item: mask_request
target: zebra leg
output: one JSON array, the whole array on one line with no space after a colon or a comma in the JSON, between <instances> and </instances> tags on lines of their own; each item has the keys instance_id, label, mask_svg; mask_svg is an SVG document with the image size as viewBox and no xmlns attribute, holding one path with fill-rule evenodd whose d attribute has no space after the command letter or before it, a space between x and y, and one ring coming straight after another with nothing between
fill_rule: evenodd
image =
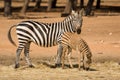
<instances>
[{"instance_id":1,"label":"zebra leg","mask_svg":"<svg viewBox=\"0 0 120 80\"><path fill-rule=\"evenodd\" d=\"M84 67L83 60L83 56L84 56L80 51L78 46L77 45L76 49L78 56L78 69L81 70L81 66Z\"/></svg>"},{"instance_id":2,"label":"zebra leg","mask_svg":"<svg viewBox=\"0 0 120 80\"><path fill-rule=\"evenodd\" d=\"M61 65L61 60L62 52L63 48L61 44L59 44L58 47L56 59L55 63L55 67L60 67Z\"/></svg>"},{"instance_id":3,"label":"zebra leg","mask_svg":"<svg viewBox=\"0 0 120 80\"><path fill-rule=\"evenodd\" d=\"M19 68L20 64L19 66L20 56L20 55L22 51L23 47L22 48L18 47L16 51L16 59L15 64L15 68Z\"/></svg>"},{"instance_id":4,"label":"zebra leg","mask_svg":"<svg viewBox=\"0 0 120 80\"><path fill-rule=\"evenodd\" d=\"M81 53L77 50L79 49L76 49L78 56L78 68L80 71L81 67Z\"/></svg>"},{"instance_id":5,"label":"zebra leg","mask_svg":"<svg viewBox=\"0 0 120 80\"><path fill-rule=\"evenodd\" d=\"M81 54L81 66L85 71L85 63L86 65L85 61L85 57L83 51Z\"/></svg>"},{"instance_id":6,"label":"zebra leg","mask_svg":"<svg viewBox=\"0 0 120 80\"><path fill-rule=\"evenodd\" d=\"M92 55L90 54L86 54L85 59L85 70L89 70L90 69L90 65L92 62L92 58L91 60Z\"/></svg>"},{"instance_id":7,"label":"zebra leg","mask_svg":"<svg viewBox=\"0 0 120 80\"><path fill-rule=\"evenodd\" d=\"M29 51L31 42L28 42L25 47L24 52L25 57L27 64L28 62L29 67L34 67L31 62L29 55Z\"/></svg>"},{"instance_id":8,"label":"zebra leg","mask_svg":"<svg viewBox=\"0 0 120 80\"><path fill-rule=\"evenodd\" d=\"M79 63L78 68L79 70L84 69L85 69L84 60L84 56L82 52L81 54L79 50L78 55L79 53L78 61L78 65Z\"/></svg>"},{"instance_id":9,"label":"zebra leg","mask_svg":"<svg viewBox=\"0 0 120 80\"><path fill-rule=\"evenodd\" d=\"M73 67L71 60L72 49L69 47L68 48L68 61L70 65L70 68L74 68Z\"/></svg>"},{"instance_id":10,"label":"zebra leg","mask_svg":"<svg viewBox=\"0 0 120 80\"><path fill-rule=\"evenodd\" d=\"M65 56L66 48L63 48L62 53L62 69L64 69L64 68Z\"/></svg>"}]
</instances>

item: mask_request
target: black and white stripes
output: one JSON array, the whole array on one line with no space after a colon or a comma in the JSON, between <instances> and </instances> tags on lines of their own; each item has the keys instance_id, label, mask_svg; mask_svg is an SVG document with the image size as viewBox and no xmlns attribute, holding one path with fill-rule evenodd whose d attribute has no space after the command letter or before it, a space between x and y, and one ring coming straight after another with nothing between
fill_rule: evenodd
<instances>
[{"instance_id":1,"label":"black and white stripes","mask_svg":"<svg viewBox=\"0 0 120 80\"><path fill-rule=\"evenodd\" d=\"M20 45L22 42L22 46L24 46L27 42L31 41L38 45L42 47L49 47L57 45L57 40L61 33L62 32L72 32L76 31L74 30L72 21L66 22L67 23L63 22L51 23L50 24L40 23L33 21L26 21L19 23L16 28L17 36L18 36L18 40L20 40L19 43Z\"/></svg>"},{"instance_id":2,"label":"black and white stripes","mask_svg":"<svg viewBox=\"0 0 120 80\"><path fill-rule=\"evenodd\" d=\"M81 14L80 14L76 12L72 12L72 15L71 15L67 17L61 22L49 23L45 23L34 21L23 21L16 25L16 31L18 39L19 44L17 50L16 55L17 53L16 60L15 68L18 68L19 66L19 60L22 49L24 49L24 53L27 61L29 65L29 66L33 66L32 65L29 59L29 51L30 43L33 42L39 46L44 47L50 47L54 46L58 44L58 40L61 34L65 32L69 32L73 33L78 30L82 31L81 30L82 18ZM8 37L11 43L13 43L15 45L14 41L12 39L11 35L11 31L14 26L12 26L9 31L8 33ZM77 24L79 26L74 26Z\"/></svg>"}]
</instances>

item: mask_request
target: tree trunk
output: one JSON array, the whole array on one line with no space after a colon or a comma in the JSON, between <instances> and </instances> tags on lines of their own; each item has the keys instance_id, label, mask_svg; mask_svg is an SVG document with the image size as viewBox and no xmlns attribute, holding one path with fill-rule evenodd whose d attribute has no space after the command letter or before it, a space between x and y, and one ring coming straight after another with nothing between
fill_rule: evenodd
<instances>
[{"instance_id":1,"label":"tree trunk","mask_svg":"<svg viewBox=\"0 0 120 80\"><path fill-rule=\"evenodd\" d=\"M100 9L100 6L101 0L97 0L96 9Z\"/></svg>"},{"instance_id":2,"label":"tree trunk","mask_svg":"<svg viewBox=\"0 0 120 80\"><path fill-rule=\"evenodd\" d=\"M52 3L52 8L56 8L56 6L57 0L53 0Z\"/></svg>"},{"instance_id":3,"label":"tree trunk","mask_svg":"<svg viewBox=\"0 0 120 80\"><path fill-rule=\"evenodd\" d=\"M11 0L4 0L4 15L5 17L12 16L12 11L11 4Z\"/></svg>"},{"instance_id":4,"label":"tree trunk","mask_svg":"<svg viewBox=\"0 0 120 80\"><path fill-rule=\"evenodd\" d=\"M83 8L84 8L84 0L80 0L80 9Z\"/></svg>"},{"instance_id":5,"label":"tree trunk","mask_svg":"<svg viewBox=\"0 0 120 80\"><path fill-rule=\"evenodd\" d=\"M50 8L55 8L56 6L57 0L49 0L48 5L47 11L50 11L52 9Z\"/></svg>"},{"instance_id":6,"label":"tree trunk","mask_svg":"<svg viewBox=\"0 0 120 80\"><path fill-rule=\"evenodd\" d=\"M27 11L28 5L30 1L31 0L24 0L24 2L23 6L21 10L21 14L25 15L26 11Z\"/></svg>"},{"instance_id":7,"label":"tree trunk","mask_svg":"<svg viewBox=\"0 0 120 80\"><path fill-rule=\"evenodd\" d=\"M36 0L35 9L41 8L40 7L41 0Z\"/></svg>"},{"instance_id":8,"label":"tree trunk","mask_svg":"<svg viewBox=\"0 0 120 80\"><path fill-rule=\"evenodd\" d=\"M49 0L48 2L48 6L47 11L50 11L52 7L52 0Z\"/></svg>"},{"instance_id":9,"label":"tree trunk","mask_svg":"<svg viewBox=\"0 0 120 80\"><path fill-rule=\"evenodd\" d=\"M62 17L67 16L69 15L72 9L75 10L76 10L77 6L77 0L67 0L67 1L64 11L61 15Z\"/></svg>"},{"instance_id":10,"label":"tree trunk","mask_svg":"<svg viewBox=\"0 0 120 80\"><path fill-rule=\"evenodd\" d=\"M71 11L72 10L77 10L77 0L70 0L72 5L71 6L70 13Z\"/></svg>"},{"instance_id":11,"label":"tree trunk","mask_svg":"<svg viewBox=\"0 0 120 80\"><path fill-rule=\"evenodd\" d=\"M30 0L33 2L35 2L35 0Z\"/></svg>"},{"instance_id":12,"label":"tree trunk","mask_svg":"<svg viewBox=\"0 0 120 80\"><path fill-rule=\"evenodd\" d=\"M85 16L90 15L92 8L94 0L89 0L87 4L85 15Z\"/></svg>"}]
</instances>

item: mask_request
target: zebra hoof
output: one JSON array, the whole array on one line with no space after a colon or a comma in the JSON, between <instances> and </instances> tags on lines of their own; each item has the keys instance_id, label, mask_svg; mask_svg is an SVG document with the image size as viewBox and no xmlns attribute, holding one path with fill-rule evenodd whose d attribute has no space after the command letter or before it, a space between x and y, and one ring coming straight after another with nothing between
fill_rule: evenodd
<instances>
[{"instance_id":1,"label":"zebra hoof","mask_svg":"<svg viewBox=\"0 0 120 80\"><path fill-rule=\"evenodd\" d=\"M84 68L84 70L89 71L90 69L91 68L88 67Z\"/></svg>"},{"instance_id":2,"label":"zebra hoof","mask_svg":"<svg viewBox=\"0 0 120 80\"><path fill-rule=\"evenodd\" d=\"M28 66L31 68L35 68L35 66L31 65Z\"/></svg>"},{"instance_id":3,"label":"zebra hoof","mask_svg":"<svg viewBox=\"0 0 120 80\"><path fill-rule=\"evenodd\" d=\"M15 69L19 68L21 66L19 64L15 64Z\"/></svg>"},{"instance_id":4,"label":"zebra hoof","mask_svg":"<svg viewBox=\"0 0 120 80\"><path fill-rule=\"evenodd\" d=\"M61 63L59 64L55 64L55 68L60 68L62 64Z\"/></svg>"}]
</instances>

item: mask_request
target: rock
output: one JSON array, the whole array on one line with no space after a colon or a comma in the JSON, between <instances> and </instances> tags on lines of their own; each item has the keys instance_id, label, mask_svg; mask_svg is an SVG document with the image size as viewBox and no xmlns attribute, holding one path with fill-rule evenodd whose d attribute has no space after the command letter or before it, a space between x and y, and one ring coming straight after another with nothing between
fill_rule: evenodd
<instances>
[{"instance_id":1,"label":"rock","mask_svg":"<svg viewBox=\"0 0 120 80\"><path fill-rule=\"evenodd\" d=\"M109 33L110 37L113 33L111 32Z\"/></svg>"}]
</instances>

